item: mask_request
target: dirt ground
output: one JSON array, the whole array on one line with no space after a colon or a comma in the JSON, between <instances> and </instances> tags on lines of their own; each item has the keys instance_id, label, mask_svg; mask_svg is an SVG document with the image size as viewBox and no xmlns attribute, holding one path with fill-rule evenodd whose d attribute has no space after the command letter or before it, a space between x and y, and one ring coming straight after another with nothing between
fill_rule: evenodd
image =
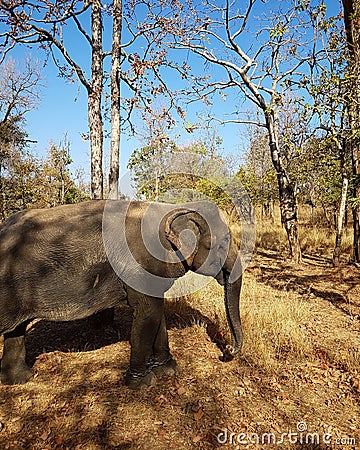
<instances>
[{"instance_id":1,"label":"dirt ground","mask_svg":"<svg viewBox=\"0 0 360 450\"><path fill-rule=\"evenodd\" d=\"M277 257L276 252L258 251L244 277L242 304L245 343L241 356L228 363L219 361L220 351L215 342L221 343L226 333L217 317L211 317L210 302L218 302L222 308L221 289L212 284L205 295L183 300L169 311L169 334L172 351L181 369L176 379L163 378L154 387L138 392L129 391L123 384L123 376L128 364L130 347L128 340L132 312L126 309L117 311L115 326L95 331L87 320L64 324L39 322L32 325L27 338L28 359L35 371L34 379L22 386L0 386L0 449L54 449L88 450L124 449L267 449L274 448L297 449L360 449L360 270L350 265L332 269L325 260L306 258L303 265L298 267L285 263ZM285 325L269 316L270 325L262 325L267 317L252 315L253 311L266 311L276 305L278 314L291 306L292 321L285 333ZM269 357L266 352L275 349Z\"/></svg>"}]
</instances>

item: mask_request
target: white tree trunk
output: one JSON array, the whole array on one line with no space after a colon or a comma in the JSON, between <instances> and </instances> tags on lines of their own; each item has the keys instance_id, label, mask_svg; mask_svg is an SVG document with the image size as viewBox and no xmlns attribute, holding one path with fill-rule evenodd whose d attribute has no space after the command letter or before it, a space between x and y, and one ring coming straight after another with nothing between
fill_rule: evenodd
<instances>
[{"instance_id":1,"label":"white tree trunk","mask_svg":"<svg viewBox=\"0 0 360 450\"><path fill-rule=\"evenodd\" d=\"M91 89L88 95L88 120L90 131L91 163L91 194L93 199L103 199L103 128L101 108L101 101L103 86L103 60L102 37L102 20L101 3L95 0L92 4L92 61L91 72L92 76Z\"/></svg>"},{"instance_id":2,"label":"white tree trunk","mask_svg":"<svg viewBox=\"0 0 360 450\"><path fill-rule=\"evenodd\" d=\"M281 220L287 234L291 259L296 263L301 263L302 259L301 250L298 237L298 230L297 207L296 199L294 190L280 156L277 121L277 117L274 117L275 113L264 111L269 138L269 142L272 161L277 174L278 185L279 189L280 206Z\"/></svg>"},{"instance_id":3,"label":"white tree trunk","mask_svg":"<svg viewBox=\"0 0 360 450\"><path fill-rule=\"evenodd\" d=\"M110 154L109 185L109 198L117 199L119 194L119 169L120 147L121 132L120 123L121 118L120 113L120 66L122 21L122 0L114 0L113 5L113 22L112 45L111 87L111 131Z\"/></svg>"}]
</instances>

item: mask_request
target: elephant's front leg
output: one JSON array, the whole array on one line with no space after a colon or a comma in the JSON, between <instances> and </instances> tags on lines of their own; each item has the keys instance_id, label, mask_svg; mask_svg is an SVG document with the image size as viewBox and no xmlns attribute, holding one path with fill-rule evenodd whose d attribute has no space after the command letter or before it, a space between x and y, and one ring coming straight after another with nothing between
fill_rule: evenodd
<instances>
[{"instance_id":1,"label":"elephant's front leg","mask_svg":"<svg viewBox=\"0 0 360 450\"><path fill-rule=\"evenodd\" d=\"M152 369L153 353L154 343L161 323L163 312L163 299L149 297L136 293L128 296L129 303L134 309L134 314L131 335L131 346L130 367L126 374L125 381L127 386L133 389L139 389L144 386L149 386L155 384L156 377Z\"/></svg>"},{"instance_id":2,"label":"elephant's front leg","mask_svg":"<svg viewBox=\"0 0 360 450\"><path fill-rule=\"evenodd\" d=\"M19 384L24 383L30 379L33 375L33 371L28 366L25 361L26 352L25 349L25 332L29 321L27 321L18 326L11 332L4 334L4 341L3 354L1 362L1 373L0 377L3 384Z\"/></svg>"},{"instance_id":3,"label":"elephant's front leg","mask_svg":"<svg viewBox=\"0 0 360 450\"><path fill-rule=\"evenodd\" d=\"M178 371L178 367L176 362L171 355L168 340L168 336L164 312L163 310L161 320L157 335L156 336L154 344L153 353L152 369L156 376L169 375L175 375Z\"/></svg>"}]
</instances>

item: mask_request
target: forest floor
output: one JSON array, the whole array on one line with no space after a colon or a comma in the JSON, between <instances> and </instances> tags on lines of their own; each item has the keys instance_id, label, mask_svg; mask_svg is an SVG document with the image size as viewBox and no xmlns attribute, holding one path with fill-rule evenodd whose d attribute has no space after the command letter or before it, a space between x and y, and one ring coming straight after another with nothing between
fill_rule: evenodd
<instances>
[{"instance_id":1,"label":"forest floor","mask_svg":"<svg viewBox=\"0 0 360 450\"><path fill-rule=\"evenodd\" d=\"M220 352L218 347L227 335L221 288L214 282L192 297L169 301L167 309L170 345L181 370L177 378L163 378L152 388L134 392L124 387L123 376L128 364L130 347L128 340L132 313L126 309L117 311L115 326L95 331L87 320L68 323L36 322L29 329L27 339L28 358L35 371L34 379L21 386L0 386L0 449L98 450L115 449L272 449L360 449L360 269L345 264L338 268L332 268L326 259L306 257L300 267L284 261L276 251L258 249L244 276L241 309L244 332L244 345L240 356L225 364L219 360Z\"/></svg>"}]
</instances>

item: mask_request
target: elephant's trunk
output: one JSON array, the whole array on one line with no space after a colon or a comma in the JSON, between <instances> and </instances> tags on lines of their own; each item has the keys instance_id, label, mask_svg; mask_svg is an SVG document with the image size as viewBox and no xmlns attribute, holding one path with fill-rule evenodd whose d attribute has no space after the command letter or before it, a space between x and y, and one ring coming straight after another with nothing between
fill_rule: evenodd
<instances>
[{"instance_id":1,"label":"elephant's trunk","mask_svg":"<svg viewBox=\"0 0 360 450\"><path fill-rule=\"evenodd\" d=\"M232 338L232 346L228 346L225 350L221 360L226 361L230 360L240 351L242 344L242 330L239 306L241 287L242 279L240 275L235 281L229 281L230 273L224 267L223 271L224 283L224 299L227 318Z\"/></svg>"}]
</instances>

